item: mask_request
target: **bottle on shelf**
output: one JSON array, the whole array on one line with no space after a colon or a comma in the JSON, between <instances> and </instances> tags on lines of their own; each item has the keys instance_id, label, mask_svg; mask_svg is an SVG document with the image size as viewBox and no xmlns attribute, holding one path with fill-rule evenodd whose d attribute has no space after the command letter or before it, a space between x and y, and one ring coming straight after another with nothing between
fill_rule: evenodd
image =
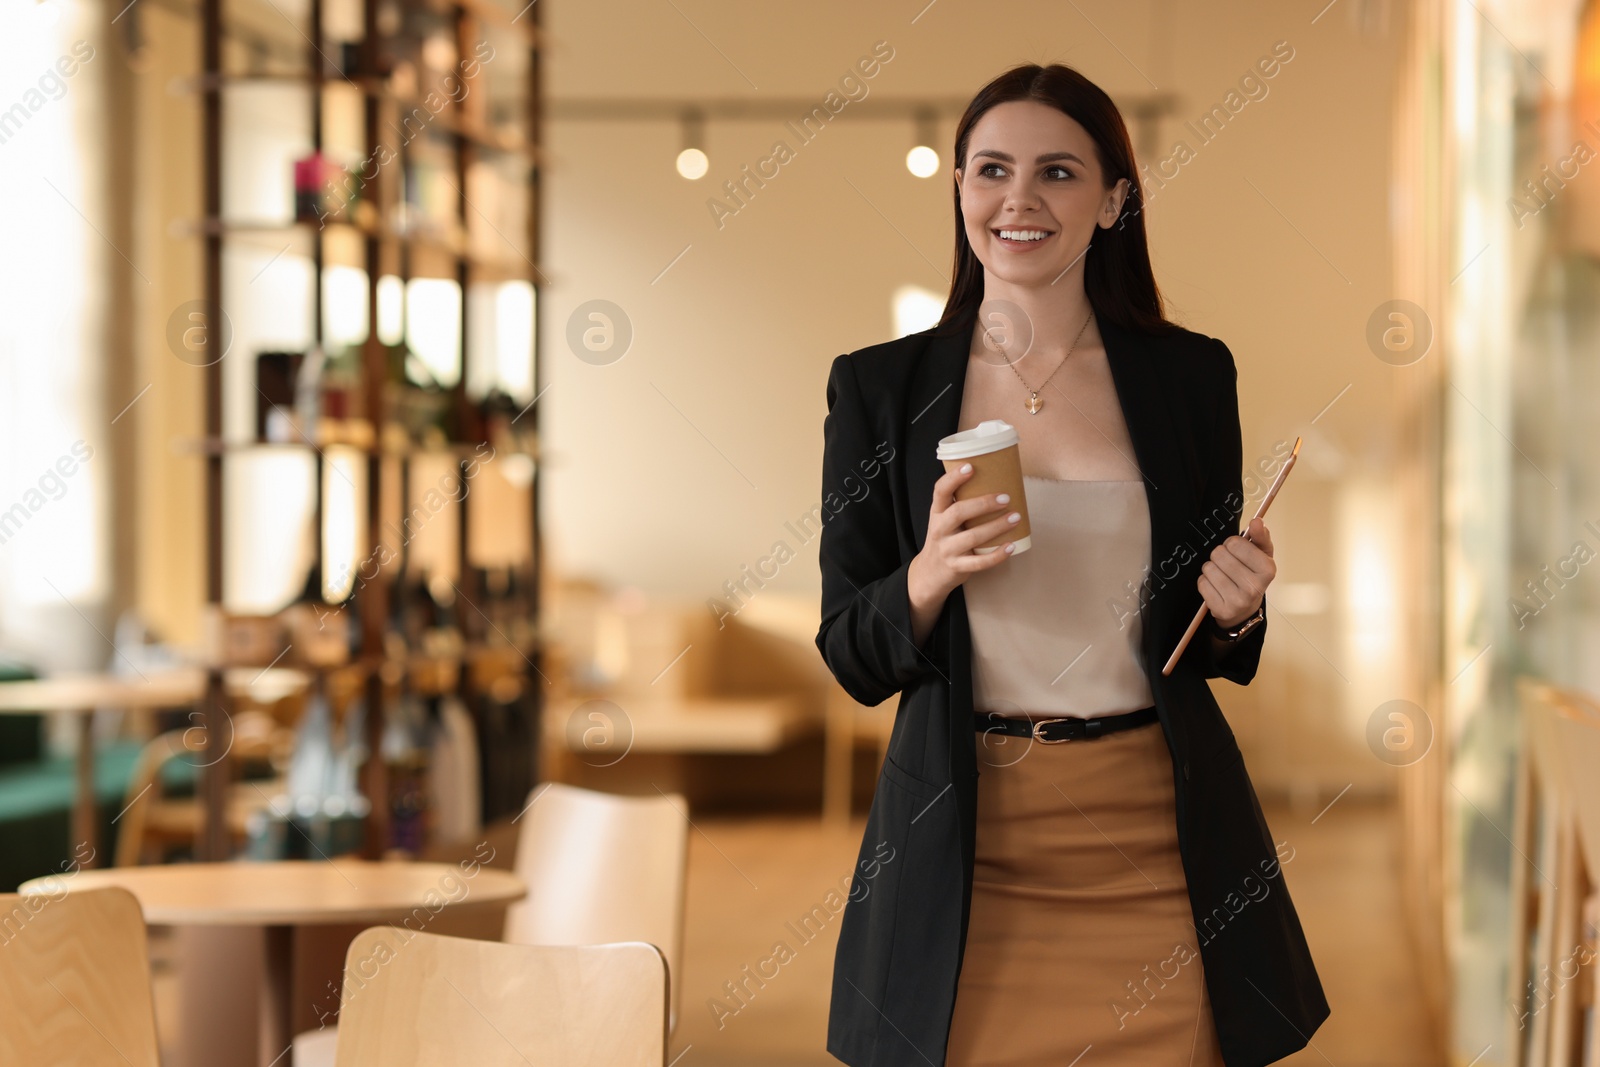
<instances>
[{"instance_id":1,"label":"bottle on shelf","mask_svg":"<svg viewBox=\"0 0 1600 1067\"><path fill-rule=\"evenodd\" d=\"M318 670L304 714L296 729L293 750L288 763L284 793L251 821L247 853L252 859L324 859L353 851L360 846L363 823L370 810L370 802L359 790L359 769L367 754L364 738L365 705L358 697L347 710L342 727L336 728L326 686L327 673Z\"/></svg>"},{"instance_id":2,"label":"bottle on shelf","mask_svg":"<svg viewBox=\"0 0 1600 1067\"><path fill-rule=\"evenodd\" d=\"M289 351L260 351L256 357L256 435L258 440L276 443L290 443L299 440L294 412L297 378L305 353Z\"/></svg>"},{"instance_id":3,"label":"bottle on shelf","mask_svg":"<svg viewBox=\"0 0 1600 1067\"><path fill-rule=\"evenodd\" d=\"M421 853L427 837L428 795L428 763L427 712L422 700L407 686L386 718L381 745L388 783L389 851L415 856Z\"/></svg>"},{"instance_id":4,"label":"bottle on shelf","mask_svg":"<svg viewBox=\"0 0 1600 1067\"><path fill-rule=\"evenodd\" d=\"M294 390L294 413L298 425L296 429L302 440L315 441L318 435L318 425L321 408L321 383L325 362L325 357L321 347L313 345L299 363Z\"/></svg>"},{"instance_id":5,"label":"bottle on shelf","mask_svg":"<svg viewBox=\"0 0 1600 1067\"><path fill-rule=\"evenodd\" d=\"M320 813L333 772L334 749L331 711L326 697L323 677L319 672L303 716L295 731L295 741L286 781L286 789L290 813L308 821Z\"/></svg>"},{"instance_id":6,"label":"bottle on shelf","mask_svg":"<svg viewBox=\"0 0 1600 1067\"><path fill-rule=\"evenodd\" d=\"M346 711L330 764L328 781L323 802L324 851L330 856L355 851L361 847L364 823L371 809L370 801L360 790L360 771L369 754L366 742L366 700L358 694Z\"/></svg>"}]
</instances>

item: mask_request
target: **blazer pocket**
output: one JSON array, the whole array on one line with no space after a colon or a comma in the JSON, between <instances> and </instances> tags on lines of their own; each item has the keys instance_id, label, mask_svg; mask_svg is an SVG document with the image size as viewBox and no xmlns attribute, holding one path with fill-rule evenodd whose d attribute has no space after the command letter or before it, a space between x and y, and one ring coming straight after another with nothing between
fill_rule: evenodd
<instances>
[{"instance_id":1,"label":"blazer pocket","mask_svg":"<svg viewBox=\"0 0 1600 1067\"><path fill-rule=\"evenodd\" d=\"M948 787L926 780L907 771L896 763L892 758L886 755L882 767L882 776L914 795L925 797L931 799L943 792Z\"/></svg>"}]
</instances>

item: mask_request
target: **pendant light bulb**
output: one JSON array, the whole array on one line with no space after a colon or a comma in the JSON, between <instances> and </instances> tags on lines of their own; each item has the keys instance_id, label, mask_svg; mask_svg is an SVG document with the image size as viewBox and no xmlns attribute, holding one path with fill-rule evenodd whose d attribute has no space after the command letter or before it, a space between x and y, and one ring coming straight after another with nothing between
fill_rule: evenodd
<instances>
[{"instance_id":1,"label":"pendant light bulb","mask_svg":"<svg viewBox=\"0 0 1600 1067\"><path fill-rule=\"evenodd\" d=\"M702 178L709 171L709 159L703 148L703 114L692 109L685 112L682 117L682 148L676 159L676 170L684 179L695 180Z\"/></svg>"},{"instance_id":2,"label":"pendant light bulb","mask_svg":"<svg viewBox=\"0 0 1600 1067\"><path fill-rule=\"evenodd\" d=\"M927 145L916 145L907 152L905 163L909 172L919 178L928 178L936 174L939 168L939 160L937 152L931 147Z\"/></svg>"},{"instance_id":3,"label":"pendant light bulb","mask_svg":"<svg viewBox=\"0 0 1600 1067\"><path fill-rule=\"evenodd\" d=\"M678 155L676 161L677 172L685 179L696 180L704 176L709 171L709 161L704 151L698 148L685 148Z\"/></svg>"}]
</instances>

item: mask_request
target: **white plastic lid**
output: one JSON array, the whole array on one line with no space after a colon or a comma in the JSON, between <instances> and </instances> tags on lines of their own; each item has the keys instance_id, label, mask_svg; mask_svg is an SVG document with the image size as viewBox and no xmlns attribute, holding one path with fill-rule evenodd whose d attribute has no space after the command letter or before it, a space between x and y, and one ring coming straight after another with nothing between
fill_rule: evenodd
<instances>
[{"instance_id":1,"label":"white plastic lid","mask_svg":"<svg viewBox=\"0 0 1600 1067\"><path fill-rule=\"evenodd\" d=\"M936 457L941 460L967 458L988 453L1017 444L1019 440L1015 427L1001 418L981 421L976 427L941 438L937 448Z\"/></svg>"}]
</instances>

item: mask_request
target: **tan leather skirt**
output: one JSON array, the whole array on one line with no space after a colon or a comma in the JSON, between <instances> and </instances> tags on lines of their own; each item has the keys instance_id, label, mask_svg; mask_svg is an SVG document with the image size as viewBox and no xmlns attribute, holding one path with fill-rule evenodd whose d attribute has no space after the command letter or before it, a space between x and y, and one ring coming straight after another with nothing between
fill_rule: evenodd
<instances>
[{"instance_id":1,"label":"tan leather skirt","mask_svg":"<svg viewBox=\"0 0 1600 1067\"><path fill-rule=\"evenodd\" d=\"M951 1067L999 1067L1114 1063L1121 1067L1222 1067L1178 844L1171 757L1159 722L1085 741L1043 744L994 732L979 734L976 860L969 928L945 1061Z\"/></svg>"}]
</instances>

